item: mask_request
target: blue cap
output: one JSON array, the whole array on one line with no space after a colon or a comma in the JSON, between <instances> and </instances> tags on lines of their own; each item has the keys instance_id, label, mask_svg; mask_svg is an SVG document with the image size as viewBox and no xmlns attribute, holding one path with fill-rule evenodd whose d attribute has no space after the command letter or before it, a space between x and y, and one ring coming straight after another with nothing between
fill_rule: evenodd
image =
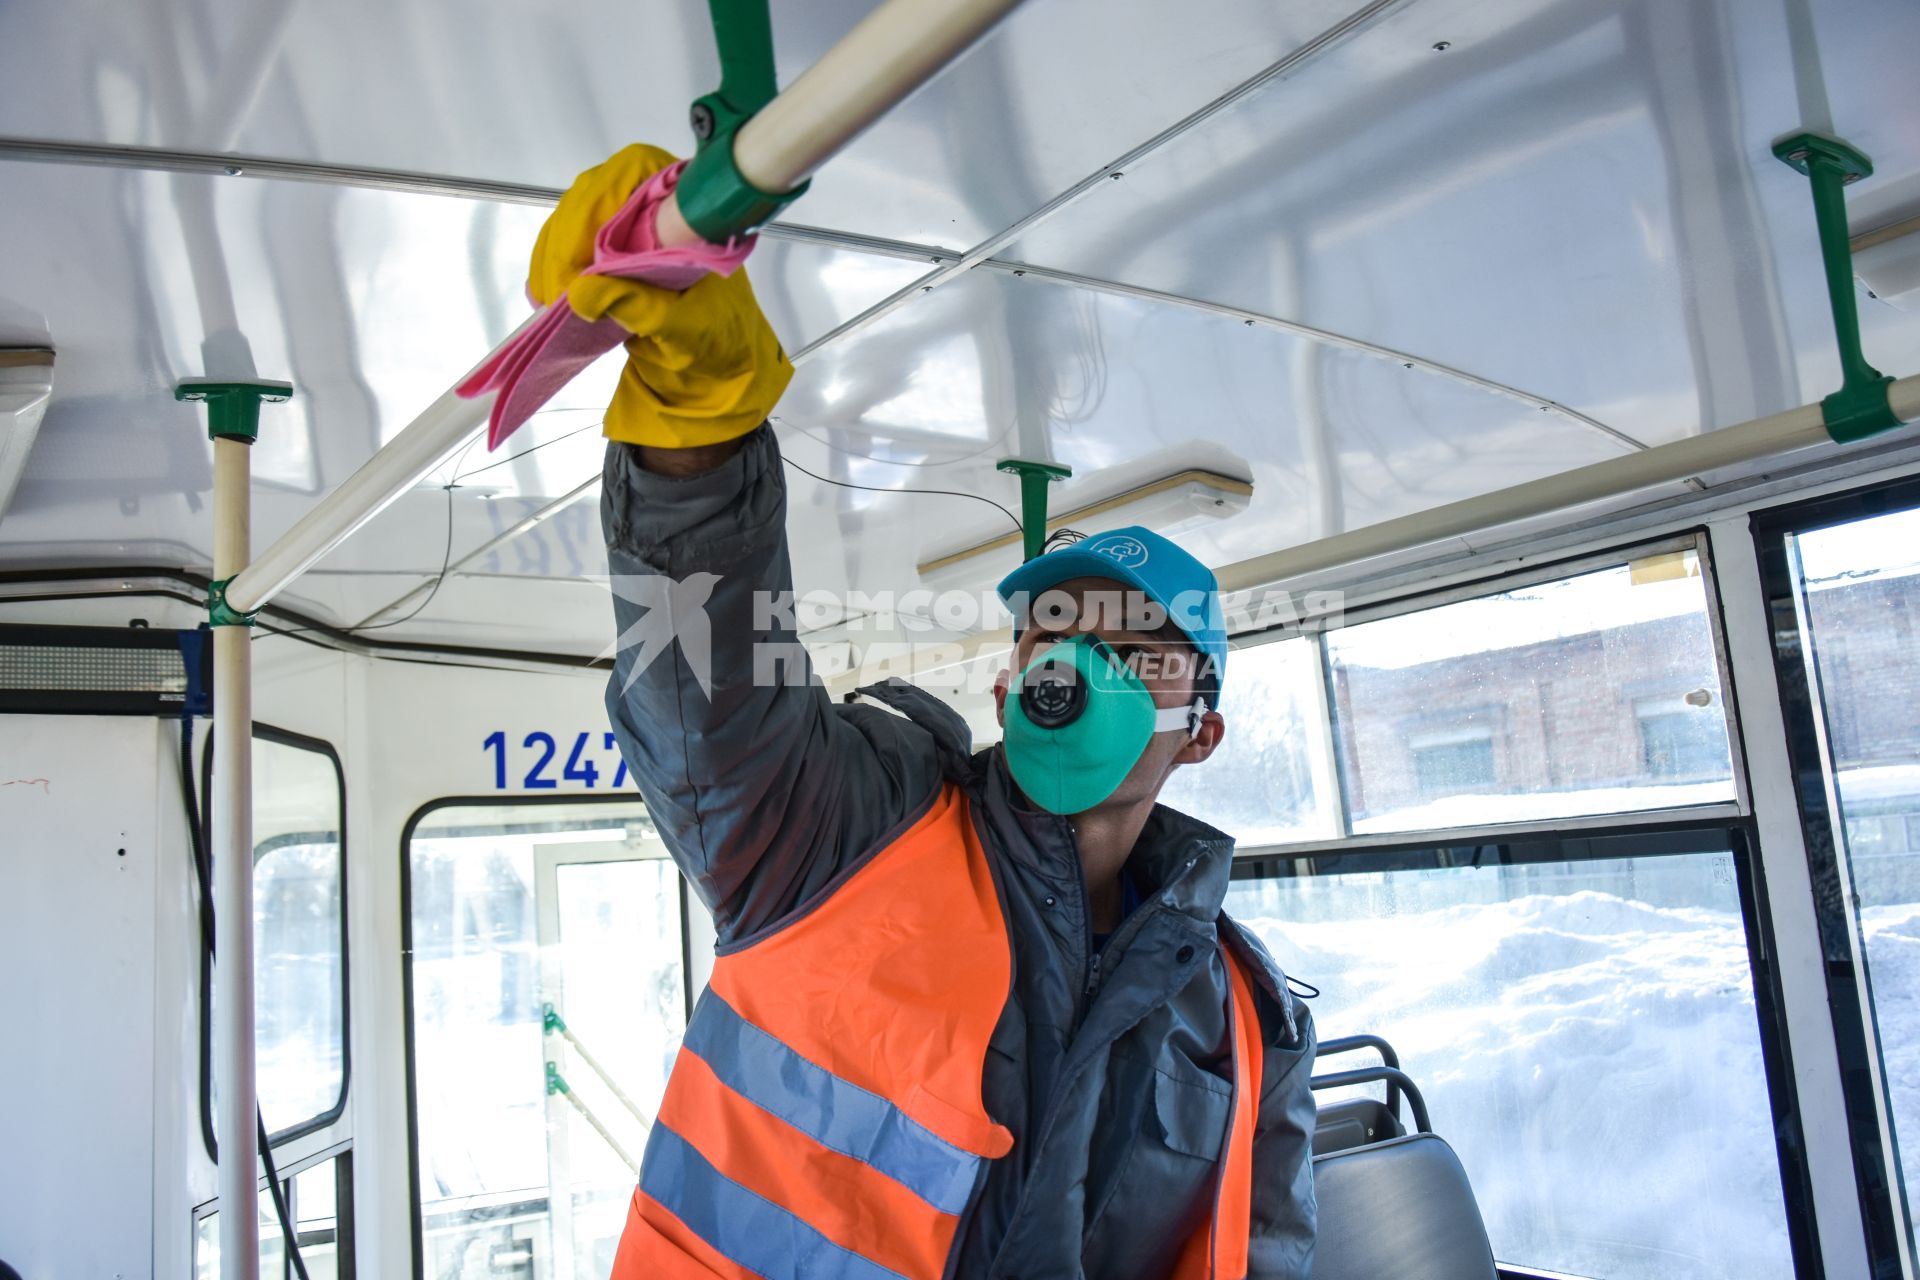
<instances>
[{"instance_id":1,"label":"blue cap","mask_svg":"<svg viewBox=\"0 0 1920 1280\"><path fill-rule=\"evenodd\" d=\"M1185 632L1202 655L1213 659L1215 674L1223 674L1227 650L1227 633L1215 575L1207 566L1168 539L1141 526L1129 526L1098 534L1060 547L1029 560L1001 581L997 592L1011 606L1023 595L1028 606L1044 591L1072 578L1095 577L1114 580L1137 590L1168 611L1168 619Z\"/></svg>"}]
</instances>

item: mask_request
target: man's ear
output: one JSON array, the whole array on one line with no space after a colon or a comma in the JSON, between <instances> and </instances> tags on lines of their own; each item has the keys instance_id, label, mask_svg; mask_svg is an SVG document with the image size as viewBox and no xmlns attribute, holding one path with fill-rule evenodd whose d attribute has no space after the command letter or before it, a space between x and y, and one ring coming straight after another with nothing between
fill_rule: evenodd
<instances>
[{"instance_id":1,"label":"man's ear","mask_svg":"<svg viewBox=\"0 0 1920 1280\"><path fill-rule=\"evenodd\" d=\"M993 694L996 705L996 719L1003 729L1005 724L1005 703L1010 689L1011 671L1010 667L1003 667L996 675L993 687Z\"/></svg>"},{"instance_id":2,"label":"man's ear","mask_svg":"<svg viewBox=\"0 0 1920 1280\"><path fill-rule=\"evenodd\" d=\"M1202 717L1198 731L1190 741L1184 745L1174 757L1174 764L1179 765L1198 764L1208 759L1224 739L1226 731L1224 719L1217 711L1208 710Z\"/></svg>"}]
</instances>

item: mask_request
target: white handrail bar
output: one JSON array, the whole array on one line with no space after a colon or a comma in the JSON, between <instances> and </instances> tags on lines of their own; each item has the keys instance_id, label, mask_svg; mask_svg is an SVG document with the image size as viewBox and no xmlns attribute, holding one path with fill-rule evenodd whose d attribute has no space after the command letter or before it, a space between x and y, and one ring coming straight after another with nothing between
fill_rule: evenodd
<instances>
[{"instance_id":1,"label":"white handrail bar","mask_svg":"<svg viewBox=\"0 0 1920 1280\"><path fill-rule=\"evenodd\" d=\"M1222 593L1249 591L1296 580L1308 574L1344 570L1371 558L1397 553L1585 503L1623 496L1652 486L1829 442L1820 405L1815 404L1713 431L1224 566L1215 572ZM1013 646L1012 630L1003 628L954 641L915 646L906 653L890 652L824 682L835 700L859 686L893 676L909 679L1003 657ZM1893 414L1905 425L1920 421L1920 374L1895 381L1888 390Z\"/></svg>"},{"instance_id":2,"label":"white handrail bar","mask_svg":"<svg viewBox=\"0 0 1920 1280\"><path fill-rule=\"evenodd\" d=\"M1684 479L1700 473L1759 460L1829 442L1820 405L1814 404L1697 435L1231 564L1216 572L1222 592L1249 590L1415 548L1443 540ZM1893 411L1903 424L1920 420L1920 375L1895 381L1888 390Z\"/></svg>"},{"instance_id":3,"label":"white handrail bar","mask_svg":"<svg viewBox=\"0 0 1920 1280\"><path fill-rule=\"evenodd\" d=\"M734 163L744 177L766 191L790 191L879 118L940 72L1016 6L1022 0L885 0L789 87L741 127L734 139ZM228 604L243 614L258 610L300 575L465 445L487 420L493 396L463 399L448 390L240 572L227 587ZM662 208L658 228L665 243L686 243L692 238L674 205Z\"/></svg>"}]
</instances>

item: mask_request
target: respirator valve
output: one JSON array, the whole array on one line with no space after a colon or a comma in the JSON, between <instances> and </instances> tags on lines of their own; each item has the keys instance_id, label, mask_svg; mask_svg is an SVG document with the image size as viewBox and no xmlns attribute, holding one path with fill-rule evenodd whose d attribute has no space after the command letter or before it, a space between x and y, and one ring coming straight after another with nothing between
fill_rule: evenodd
<instances>
[{"instance_id":1,"label":"respirator valve","mask_svg":"<svg viewBox=\"0 0 1920 1280\"><path fill-rule=\"evenodd\" d=\"M1036 727L1044 729L1060 729L1077 721L1088 705L1087 685L1079 670L1071 661L1051 659L1029 667L1022 679L1019 703L1028 720Z\"/></svg>"}]
</instances>

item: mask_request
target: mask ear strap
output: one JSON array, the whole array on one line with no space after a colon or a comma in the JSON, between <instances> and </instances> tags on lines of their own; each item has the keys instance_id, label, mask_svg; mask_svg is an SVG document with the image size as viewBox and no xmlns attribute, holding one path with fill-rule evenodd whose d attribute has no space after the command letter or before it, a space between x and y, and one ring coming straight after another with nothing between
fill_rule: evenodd
<instances>
[{"instance_id":1,"label":"mask ear strap","mask_svg":"<svg viewBox=\"0 0 1920 1280\"><path fill-rule=\"evenodd\" d=\"M1197 695L1191 705L1169 708L1161 708L1156 711L1155 732L1185 730L1189 740L1197 736L1204 716L1208 710L1207 701Z\"/></svg>"}]
</instances>

